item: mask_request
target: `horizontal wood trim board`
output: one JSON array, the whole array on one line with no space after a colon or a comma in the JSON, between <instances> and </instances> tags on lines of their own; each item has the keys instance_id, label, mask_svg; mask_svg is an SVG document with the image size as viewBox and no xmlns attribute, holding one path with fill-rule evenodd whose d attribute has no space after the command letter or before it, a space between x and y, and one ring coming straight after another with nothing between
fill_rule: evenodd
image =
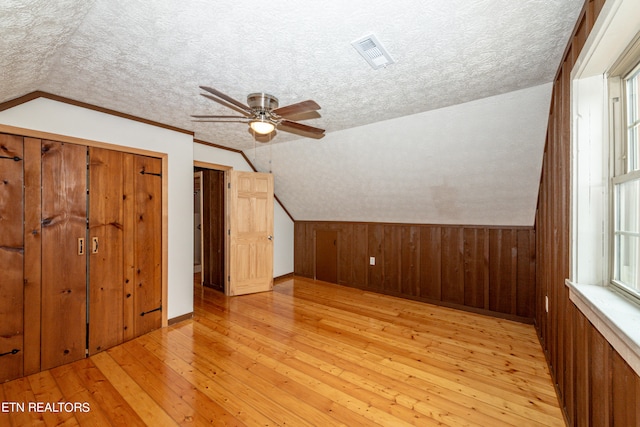
<instances>
[{"instance_id":1,"label":"horizontal wood trim board","mask_svg":"<svg viewBox=\"0 0 640 427\"><path fill-rule=\"evenodd\" d=\"M73 105L87 109L115 116L142 123L194 136L194 132L165 124L142 118L91 104L42 91L35 91L14 99L0 103L0 112L33 100L39 98L44 98L71 105Z\"/></svg>"},{"instance_id":2,"label":"horizontal wood trim board","mask_svg":"<svg viewBox=\"0 0 640 427\"><path fill-rule=\"evenodd\" d=\"M194 312L190 312L183 315L172 318L168 320L168 326L171 326L186 320L191 320L194 316Z\"/></svg>"},{"instance_id":3,"label":"horizontal wood trim board","mask_svg":"<svg viewBox=\"0 0 640 427\"><path fill-rule=\"evenodd\" d=\"M3 133L33 138L86 146L100 148L152 157L160 158L164 161L169 156L165 153L110 143L86 139L36 130L0 124L0 133ZM163 171L166 177L166 171Z\"/></svg>"},{"instance_id":4,"label":"horizontal wood trim board","mask_svg":"<svg viewBox=\"0 0 640 427\"><path fill-rule=\"evenodd\" d=\"M317 261L323 254L317 254L316 235L327 231L336 232L337 260L337 283L344 285L376 292L531 323L535 315L535 230L531 227L460 226L440 225L301 221L294 224L294 271L296 275L311 278L322 277L326 260Z\"/></svg>"}]
</instances>

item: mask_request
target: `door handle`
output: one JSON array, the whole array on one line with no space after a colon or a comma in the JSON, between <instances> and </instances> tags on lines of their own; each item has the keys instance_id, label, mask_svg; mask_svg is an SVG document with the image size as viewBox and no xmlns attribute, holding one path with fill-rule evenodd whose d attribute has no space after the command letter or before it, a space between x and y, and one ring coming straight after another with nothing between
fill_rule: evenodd
<instances>
[{"instance_id":1,"label":"door handle","mask_svg":"<svg viewBox=\"0 0 640 427\"><path fill-rule=\"evenodd\" d=\"M77 249L78 255L84 255L85 253L85 239L83 238L78 238L77 243Z\"/></svg>"},{"instance_id":2,"label":"door handle","mask_svg":"<svg viewBox=\"0 0 640 427\"><path fill-rule=\"evenodd\" d=\"M267 236L268 240L273 240L273 236L271 235L269 235Z\"/></svg>"},{"instance_id":3,"label":"door handle","mask_svg":"<svg viewBox=\"0 0 640 427\"><path fill-rule=\"evenodd\" d=\"M97 237L93 237L92 240L92 254L96 254L98 253L98 249L99 245L98 239Z\"/></svg>"}]
</instances>

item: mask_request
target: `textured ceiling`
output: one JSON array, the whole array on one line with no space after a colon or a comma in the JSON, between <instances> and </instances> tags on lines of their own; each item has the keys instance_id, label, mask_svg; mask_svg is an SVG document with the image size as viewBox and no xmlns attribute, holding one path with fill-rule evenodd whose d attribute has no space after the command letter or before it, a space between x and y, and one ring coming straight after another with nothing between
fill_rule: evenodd
<instances>
[{"instance_id":1,"label":"textured ceiling","mask_svg":"<svg viewBox=\"0 0 640 427\"><path fill-rule=\"evenodd\" d=\"M303 122L327 130L327 136L313 144L338 143L343 131L356 128L371 131L370 125L550 83L584 0L404 0L392 3L383 0L327 1L307 0L260 2L244 0L145 1L125 0L3 0L0 5L0 68L0 103L37 89L196 132L195 138L238 149L253 150L254 142L245 125L233 123L193 123L190 114L227 114L232 111L200 96L199 85L209 85L243 102L250 92L267 92L279 98L281 106L312 98L321 105L320 116ZM349 43L373 32L397 62L381 70L372 70ZM317 177L288 174L289 185L275 171L279 198L292 202L291 212L296 219L312 218L308 208L299 207L288 187ZM316 149L298 136L280 131L271 144L295 141L312 151L295 152L299 162ZM341 155L372 157L363 141L349 139ZM540 149L545 129L538 129L537 136L519 139ZM399 151L421 153L420 147L393 141ZM355 188L363 187L370 177L350 176ZM352 217L327 201L336 211L333 217ZM436 169L447 182L447 175L462 172ZM407 156L407 169L415 168L415 157ZM503 123L513 123L505 110ZM531 165L526 169L539 172L539 165ZM528 99L523 98L520 105L526 111ZM539 162L541 153L529 162ZM540 108L540 100L530 108Z\"/></svg>"}]
</instances>

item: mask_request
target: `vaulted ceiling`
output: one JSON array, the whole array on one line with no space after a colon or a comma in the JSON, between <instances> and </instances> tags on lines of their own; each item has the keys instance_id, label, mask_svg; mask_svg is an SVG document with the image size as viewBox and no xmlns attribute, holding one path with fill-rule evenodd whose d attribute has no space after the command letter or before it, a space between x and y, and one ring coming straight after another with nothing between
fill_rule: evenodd
<instances>
[{"instance_id":1,"label":"vaulted ceiling","mask_svg":"<svg viewBox=\"0 0 640 427\"><path fill-rule=\"evenodd\" d=\"M508 225L529 225L533 223L553 77L584 0L402 0L392 3L381 0L330 1L290 0L259 2L244 0L147 1L125 0L5 0L0 4L1 102L40 90L195 132L195 138L244 151L257 168L275 174L277 195L295 219ZM313 98L321 106L320 115L302 122L326 130L325 138L317 140L279 131L269 143L257 142L243 123L193 123L191 114L229 114L234 112L200 95L199 85L209 85L244 103L249 92L266 92L278 97L282 106ZM350 42L373 33L395 59L395 63L374 71L354 49Z\"/></svg>"}]
</instances>

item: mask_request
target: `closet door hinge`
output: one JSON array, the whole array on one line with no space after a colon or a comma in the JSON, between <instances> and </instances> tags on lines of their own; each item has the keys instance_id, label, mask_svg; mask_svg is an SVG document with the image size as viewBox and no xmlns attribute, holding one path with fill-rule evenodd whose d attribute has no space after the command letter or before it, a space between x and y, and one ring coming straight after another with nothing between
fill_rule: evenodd
<instances>
[{"instance_id":1,"label":"closet door hinge","mask_svg":"<svg viewBox=\"0 0 640 427\"><path fill-rule=\"evenodd\" d=\"M144 316L151 313L162 310L162 306L159 307L145 312L142 312L140 315L140 316Z\"/></svg>"}]
</instances>

